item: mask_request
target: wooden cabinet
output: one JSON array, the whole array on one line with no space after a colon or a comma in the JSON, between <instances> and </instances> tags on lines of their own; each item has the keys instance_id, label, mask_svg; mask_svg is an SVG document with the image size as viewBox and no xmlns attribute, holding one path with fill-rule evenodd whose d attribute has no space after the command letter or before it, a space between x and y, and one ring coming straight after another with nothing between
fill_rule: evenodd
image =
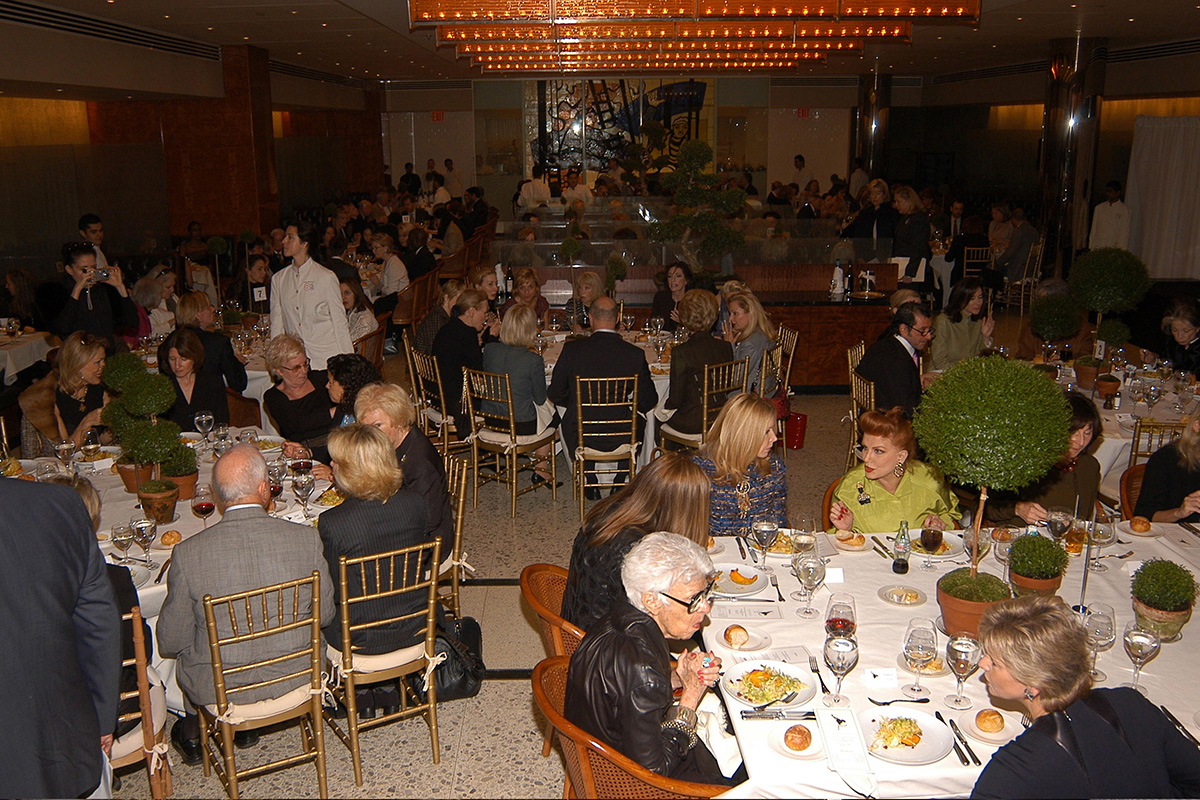
<instances>
[{"instance_id":1,"label":"wooden cabinet","mask_svg":"<svg viewBox=\"0 0 1200 800\"><path fill-rule=\"evenodd\" d=\"M848 386L849 380L846 352L848 348L863 340L870 346L891 323L890 311L886 304L873 305L843 304L809 305L768 305L763 306L777 326L783 325L798 331L799 335L789 385L823 389Z\"/></svg>"}]
</instances>

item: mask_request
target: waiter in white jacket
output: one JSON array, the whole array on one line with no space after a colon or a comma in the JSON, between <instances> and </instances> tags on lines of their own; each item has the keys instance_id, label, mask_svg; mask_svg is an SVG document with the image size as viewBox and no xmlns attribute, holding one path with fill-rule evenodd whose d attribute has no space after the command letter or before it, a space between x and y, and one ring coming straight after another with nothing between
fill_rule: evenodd
<instances>
[{"instance_id":1,"label":"waiter in white jacket","mask_svg":"<svg viewBox=\"0 0 1200 800\"><path fill-rule=\"evenodd\" d=\"M284 256L291 259L291 265L276 273L272 279L270 304L272 337L287 333L298 336L304 344L313 370L325 370L328 358L334 355L353 353L353 348L346 315L342 304L339 280L333 272L316 263L310 256L319 246L320 229L310 222L301 220L287 227L283 245Z\"/></svg>"}]
</instances>

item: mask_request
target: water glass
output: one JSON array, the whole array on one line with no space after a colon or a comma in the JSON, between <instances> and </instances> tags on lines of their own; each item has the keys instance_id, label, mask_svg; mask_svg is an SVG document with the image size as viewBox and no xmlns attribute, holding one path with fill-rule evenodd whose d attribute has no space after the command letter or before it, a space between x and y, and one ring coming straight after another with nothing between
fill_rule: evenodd
<instances>
[{"instance_id":1,"label":"water glass","mask_svg":"<svg viewBox=\"0 0 1200 800\"><path fill-rule=\"evenodd\" d=\"M1061 543L1066 534L1071 528L1074 518L1071 511L1063 507L1051 507L1047 513L1047 523L1050 533L1056 541Z\"/></svg>"},{"instance_id":2,"label":"water glass","mask_svg":"<svg viewBox=\"0 0 1200 800\"><path fill-rule=\"evenodd\" d=\"M143 550L145 557L145 566L150 569L155 569L158 565L149 557L149 549L157 535L157 523L154 519L143 513L137 513L131 518L130 525L133 532L133 540Z\"/></svg>"},{"instance_id":3,"label":"water glass","mask_svg":"<svg viewBox=\"0 0 1200 800\"><path fill-rule=\"evenodd\" d=\"M1143 666L1157 654L1161 646L1161 642L1157 634L1152 631L1142 629L1135 619L1126 624L1123 635L1124 648L1135 668L1131 682L1122 684L1122 686L1134 689L1144 695L1148 693L1139 684L1140 674Z\"/></svg>"},{"instance_id":4,"label":"water glass","mask_svg":"<svg viewBox=\"0 0 1200 800\"><path fill-rule=\"evenodd\" d=\"M797 616L803 619L813 619L818 617L820 612L813 608L811 603L813 595L825 578L826 572L824 561L813 553L806 554L798 553L792 553L792 569L794 574L804 590L803 592L793 592L792 597L797 600L804 599L806 604L805 608L797 610Z\"/></svg>"},{"instance_id":5,"label":"water glass","mask_svg":"<svg viewBox=\"0 0 1200 800\"><path fill-rule=\"evenodd\" d=\"M827 639L824 645L823 652L825 664L836 677L835 693L823 695L823 704L830 707L845 707L849 705L850 700L840 693L843 678L858 664L859 652L857 641L854 637L835 636Z\"/></svg>"},{"instance_id":6,"label":"water glass","mask_svg":"<svg viewBox=\"0 0 1200 800\"><path fill-rule=\"evenodd\" d=\"M1088 569L1093 572L1100 573L1108 572L1109 568L1101 559L1101 552L1104 546L1112 544L1116 539L1115 525L1111 522L1098 520L1091 525L1090 537L1093 548L1093 556L1091 561L1088 565Z\"/></svg>"},{"instance_id":7,"label":"water glass","mask_svg":"<svg viewBox=\"0 0 1200 800\"><path fill-rule=\"evenodd\" d=\"M314 489L315 483L315 479L310 472L305 472L296 475L293 479L293 491L297 498L302 502L304 517L306 520L311 519L308 505L308 501Z\"/></svg>"},{"instance_id":8,"label":"water glass","mask_svg":"<svg viewBox=\"0 0 1200 800\"><path fill-rule=\"evenodd\" d=\"M93 427L85 433L84 441L80 448L81 452L88 460L91 474L96 475L95 459L99 456L101 449L98 432Z\"/></svg>"},{"instance_id":9,"label":"water glass","mask_svg":"<svg viewBox=\"0 0 1200 800\"><path fill-rule=\"evenodd\" d=\"M1089 603L1079 615L1087 633L1087 643L1092 652L1093 658L1090 673L1094 683L1104 682L1108 677L1105 673L1097 669L1098 653L1102 650L1106 650L1112 647L1115 642L1115 614L1112 606L1102 603Z\"/></svg>"},{"instance_id":10,"label":"water glass","mask_svg":"<svg viewBox=\"0 0 1200 800\"><path fill-rule=\"evenodd\" d=\"M774 544L778 536L778 526L775 521L764 519L755 519L751 526L751 533L754 543L758 545L762 558L760 569L767 574L773 574L774 570L767 564L767 555L769 550Z\"/></svg>"},{"instance_id":11,"label":"water glass","mask_svg":"<svg viewBox=\"0 0 1200 800\"><path fill-rule=\"evenodd\" d=\"M937 644L937 632L932 620L925 618L916 618L910 621L906 631L903 649L905 657L914 668L915 679L913 683L901 687L902 692L907 696L913 698L921 698L930 696L930 690L920 685L921 670L936 658L938 649Z\"/></svg>"},{"instance_id":12,"label":"water glass","mask_svg":"<svg viewBox=\"0 0 1200 800\"><path fill-rule=\"evenodd\" d=\"M960 633L951 637L947 643L946 657L949 667L957 679L957 688L955 694L946 696L944 700L948 707L958 710L970 709L973 704L970 698L963 696L962 692L964 682L978 667L981 656L981 645L977 639L965 633Z\"/></svg>"},{"instance_id":13,"label":"water glass","mask_svg":"<svg viewBox=\"0 0 1200 800\"><path fill-rule=\"evenodd\" d=\"M118 523L111 526L110 531L110 540L116 550L120 551L121 555L116 564L123 565L129 563L128 552L130 548L134 543L134 536L132 528L129 525Z\"/></svg>"},{"instance_id":14,"label":"water glass","mask_svg":"<svg viewBox=\"0 0 1200 800\"><path fill-rule=\"evenodd\" d=\"M1010 580L1008 571L1009 563L1009 555L1012 544L1015 538L1011 530L1004 528L995 528L992 533L993 549L993 553L996 561L1004 566L1004 579L1006 583Z\"/></svg>"}]
</instances>

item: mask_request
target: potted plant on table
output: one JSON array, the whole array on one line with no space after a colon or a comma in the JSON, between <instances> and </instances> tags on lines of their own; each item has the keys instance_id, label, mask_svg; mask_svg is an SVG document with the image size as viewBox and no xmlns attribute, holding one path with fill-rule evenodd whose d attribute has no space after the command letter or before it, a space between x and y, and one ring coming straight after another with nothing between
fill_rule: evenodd
<instances>
[{"instance_id":1,"label":"potted plant on table","mask_svg":"<svg viewBox=\"0 0 1200 800\"><path fill-rule=\"evenodd\" d=\"M1181 639L1181 629L1189 621L1199 588L1192 572L1175 562L1155 557L1143 563L1134 574L1131 583L1132 604L1140 627L1157 633L1163 642L1173 642Z\"/></svg>"},{"instance_id":2,"label":"potted plant on table","mask_svg":"<svg viewBox=\"0 0 1200 800\"><path fill-rule=\"evenodd\" d=\"M1012 544L1009 555L1010 579L1016 596L1035 594L1045 596L1054 595L1060 586L1069 561L1069 554L1060 544L1044 536L1029 534L1017 538Z\"/></svg>"},{"instance_id":3,"label":"potted plant on table","mask_svg":"<svg viewBox=\"0 0 1200 800\"><path fill-rule=\"evenodd\" d=\"M176 504L179 497L179 487L171 481L165 480L150 480L141 484L137 493L143 512L160 524L168 524L174 520Z\"/></svg>"},{"instance_id":4,"label":"potted plant on table","mask_svg":"<svg viewBox=\"0 0 1200 800\"><path fill-rule=\"evenodd\" d=\"M1071 294L1082 307L1097 314L1097 326L1103 325L1103 314L1125 311L1135 308L1152 285L1146 264L1137 256L1125 249L1114 247L1106 247L1090 251L1073 264L1068 281Z\"/></svg>"},{"instance_id":5,"label":"potted plant on table","mask_svg":"<svg viewBox=\"0 0 1200 800\"><path fill-rule=\"evenodd\" d=\"M1105 362L1091 355L1085 355L1075 358L1072 365L1075 372L1077 385L1081 388L1087 390L1094 389L1099 371Z\"/></svg>"},{"instance_id":6,"label":"potted plant on table","mask_svg":"<svg viewBox=\"0 0 1200 800\"><path fill-rule=\"evenodd\" d=\"M1043 341L1042 361L1049 361L1049 350L1053 343L1069 339L1077 335L1081 326L1081 311L1076 302L1069 295L1058 294L1042 296L1032 303L1030 310L1030 331Z\"/></svg>"},{"instance_id":7,"label":"potted plant on table","mask_svg":"<svg viewBox=\"0 0 1200 800\"><path fill-rule=\"evenodd\" d=\"M956 483L979 487L980 495L971 530L965 535L971 566L952 571L938 581L937 596L947 631L977 632L979 619L990 605L1011 596L1008 587L996 576L980 574L978 568L981 557L980 528L989 490L1014 491L1044 477L1068 446L1069 404L1056 385L1045 380L1028 365L996 357L977 357L960 362L937 379L925 394L916 411L912 426L929 462Z\"/></svg>"}]
</instances>

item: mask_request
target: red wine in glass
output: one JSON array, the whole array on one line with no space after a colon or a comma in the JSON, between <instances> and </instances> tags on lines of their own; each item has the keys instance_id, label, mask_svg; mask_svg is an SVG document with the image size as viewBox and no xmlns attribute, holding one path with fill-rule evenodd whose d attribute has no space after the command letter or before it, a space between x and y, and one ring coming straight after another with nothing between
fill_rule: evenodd
<instances>
[{"instance_id":1,"label":"red wine in glass","mask_svg":"<svg viewBox=\"0 0 1200 800\"><path fill-rule=\"evenodd\" d=\"M312 471L312 459L299 459L292 462L292 469L297 473L306 474Z\"/></svg>"},{"instance_id":2,"label":"red wine in glass","mask_svg":"<svg viewBox=\"0 0 1200 800\"><path fill-rule=\"evenodd\" d=\"M856 630L856 621L841 617L831 617L825 622L826 631L828 636L849 637L854 637Z\"/></svg>"},{"instance_id":3,"label":"red wine in glass","mask_svg":"<svg viewBox=\"0 0 1200 800\"><path fill-rule=\"evenodd\" d=\"M273 500L278 498L282 493L284 487L283 487L282 483L276 483L272 482L270 486L270 493Z\"/></svg>"},{"instance_id":4,"label":"red wine in glass","mask_svg":"<svg viewBox=\"0 0 1200 800\"><path fill-rule=\"evenodd\" d=\"M943 530L927 527L922 529L921 534L921 540L922 546L927 554L936 555L943 542L944 537Z\"/></svg>"}]
</instances>

